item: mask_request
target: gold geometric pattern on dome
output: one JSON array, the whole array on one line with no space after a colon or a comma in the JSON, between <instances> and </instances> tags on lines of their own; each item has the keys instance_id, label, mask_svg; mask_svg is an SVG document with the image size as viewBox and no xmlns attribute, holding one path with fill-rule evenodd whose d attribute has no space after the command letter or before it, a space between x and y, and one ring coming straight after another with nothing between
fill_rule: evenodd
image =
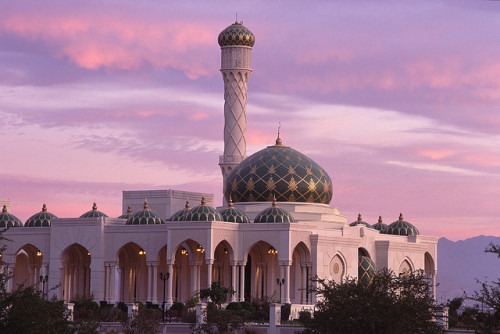
<instances>
[{"instance_id":1,"label":"gold geometric pattern on dome","mask_svg":"<svg viewBox=\"0 0 500 334\"><path fill-rule=\"evenodd\" d=\"M251 31L240 23L236 22L225 29L219 34L218 38L218 42L220 46L237 45L248 46L252 47L255 43L255 37Z\"/></svg>"},{"instance_id":2,"label":"gold geometric pattern on dome","mask_svg":"<svg viewBox=\"0 0 500 334\"><path fill-rule=\"evenodd\" d=\"M108 217L106 214L98 210L97 207L96 202L94 202L91 210L81 215L79 218L87 218Z\"/></svg>"},{"instance_id":3,"label":"gold geometric pattern on dome","mask_svg":"<svg viewBox=\"0 0 500 334\"><path fill-rule=\"evenodd\" d=\"M40 212L33 215L25 222L24 226L27 227L46 227L51 225L51 220L58 217L53 214L47 211L47 207L44 203Z\"/></svg>"},{"instance_id":4,"label":"gold geometric pattern on dome","mask_svg":"<svg viewBox=\"0 0 500 334\"><path fill-rule=\"evenodd\" d=\"M228 176L224 192L226 198L232 197L234 202L270 201L274 194L278 202L307 202L329 204L332 198L332 182L327 173L314 161L301 153L289 147L275 145L266 148L250 156L239 164Z\"/></svg>"},{"instance_id":5,"label":"gold geometric pattern on dome","mask_svg":"<svg viewBox=\"0 0 500 334\"><path fill-rule=\"evenodd\" d=\"M0 213L0 228L17 227L21 227L22 223L20 219L14 215L8 212L6 205L4 205L2 211L2 213Z\"/></svg>"}]
</instances>

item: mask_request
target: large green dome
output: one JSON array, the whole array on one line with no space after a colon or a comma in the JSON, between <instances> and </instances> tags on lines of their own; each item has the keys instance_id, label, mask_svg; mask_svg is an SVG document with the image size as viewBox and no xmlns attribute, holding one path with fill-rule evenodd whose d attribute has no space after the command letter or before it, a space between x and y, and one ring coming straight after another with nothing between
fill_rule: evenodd
<instances>
[{"instance_id":1,"label":"large green dome","mask_svg":"<svg viewBox=\"0 0 500 334\"><path fill-rule=\"evenodd\" d=\"M27 227L46 227L51 225L51 220L55 218L57 218L57 216L47 211L46 203L42 205L42 211L37 213L32 216L25 222L24 226Z\"/></svg>"},{"instance_id":2,"label":"large green dome","mask_svg":"<svg viewBox=\"0 0 500 334\"><path fill-rule=\"evenodd\" d=\"M221 47L226 46L236 45L253 47L255 43L255 37L253 33L239 22L236 22L226 28L219 34L218 38L218 42Z\"/></svg>"},{"instance_id":3,"label":"large green dome","mask_svg":"<svg viewBox=\"0 0 500 334\"><path fill-rule=\"evenodd\" d=\"M304 202L329 204L333 196L332 182L326 171L311 159L296 150L281 144L281 140L278 136L276 145L268 147L251 155L239 164L227 177L224 192L225 198L232 198L234 202L254 202L273 201L274 195L278 202Z\"/></svg>"}]
</instances>

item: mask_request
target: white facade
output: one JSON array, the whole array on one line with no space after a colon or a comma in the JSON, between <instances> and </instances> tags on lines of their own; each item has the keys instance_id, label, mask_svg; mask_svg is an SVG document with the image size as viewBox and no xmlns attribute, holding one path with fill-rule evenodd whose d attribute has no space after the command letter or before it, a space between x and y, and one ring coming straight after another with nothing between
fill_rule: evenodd
<instances>
[{"instance_id":1,"label":"white facade","mask_svg":"<svg viewBox=\"0 0 500 334\"><path fill-rule=\"evenodd\" d=\"M184 301L216 280L224 285L237 291L227 301L241 301L249 298L266 297L297 305L312 305L316 298L307 290L315 276L339 281L347 277L358 277L360 254L373 260L377 269L388 268L396 272L422 269L432 281L435 291L435 276L437 272L437 238L418 235L406 236L383 234L374 229L359 225L350 226L339 210L326 204L283 202L277 204L293 216L294 223L252 223L257 214L271 206L271 202L235 202L234 207L248 216L250 223L238 223L219 221L168 221L163 224L139 225L127 225L125 219L103 217L89 218L56 218L46 227L12 227L4 233L10 241L2 257L6 268L13 273L13 279L9 281L9 289L21 284L33 285L68 302L77 294L92 294L97 301L105 300L111 303L136 301L160 303L165 299L168 306L177 300ZM245 130L246 126L246 89L251 67L251 46L222 46L222 69L225 85L225 107L224 154L221 158L220 165L224 176L244 159L246 154ZM213 206L213 195L173 190L123 191L122 213L126 213L129 205L134 213L140 211L146 199L150 210L155 212L164 220L183 207L187 199L193 207L199 205L203 194L209 206ZM164 291L160 273L169 274ZM40 282L40 277L49 279L45 285ZM283 285L277 284L278 278Z\"/></svg>"}]
</instances>

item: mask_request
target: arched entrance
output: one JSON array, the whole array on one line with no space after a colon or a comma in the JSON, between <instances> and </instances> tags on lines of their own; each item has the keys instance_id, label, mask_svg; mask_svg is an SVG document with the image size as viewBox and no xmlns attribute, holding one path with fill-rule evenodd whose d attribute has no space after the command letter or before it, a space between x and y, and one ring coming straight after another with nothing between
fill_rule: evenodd
<instances>
[{"instance_id":1,"label":"arched entrance","mask_svg":"<svg viewBox=\"0 0 500 334\"><path fill-rule=\"evenodd\" d=\"M16 288L23 284L26 286L35 286L35 288L39 288L39 276L42 274L41 271L43 256L42 252L36 247L30 244L28 244L19 249L20 250L16 253L15 260L15 265L13 271L13 287Z\"/></svg>"},{"instance_id":2,"label":"arched entrance","mask_svg":"<svg viewBox=\"0 0 500 334\"><path fill-rule=\"evenodd\" d=\"M275 300L280 299L280 287L276 282L277 279L281 279L279 266L278 265L278 252L275 247L263 241L259 241L251 247L247 255L245 269L244 289L245 301L254 298L261 298L270 297Z\"/></svg>"},{"instance_id":3,"label":"arched entrance","mask_svg":"<svg viewBox=\"0 0 500 334\"><path fill-rule=\"evenodd\" d=\"M290 302L296 304L308 304L311 302L310 298L309 287L311 283L311 273L312 275L311 266L310 253L306 245L301 241L295 248L292 254L292 264L290 270Z\"/></svg>"},{"instance_id":4,"label":"arched entrance","mask_svg":"<svg viewBox=\"0 0 500 334\"><path fill-rule=\"evenodd\" d=\"M173 290L173 297L175 301L185 301L189 298L195 296L199 291L199 290L207 287L207 267L205 259L205 248L200 244L192 240L186 240L179 245L175 253L174 273Z\"/></svg>"},{"instance_id":5,"label":"arched entrance","mask_svg":"<svg viewBox=\"0 0 500 334\"><path fill-rule=\"evenodd\" d=\"M62 255L63 273L62 285L63 289L63 297L64 301L68 302L76 296L79 295L90 295L90 280L91 270L90 272L91 254L87 249L78 244L74 244L66 248Z\"/></svg>"},{"instance_id":6,"label":"arched entrance","mask_svg":"<svg viewBox=\"0 0 500 334\"><path fill-rule=\"evenodd\" d=\"M435 290L436 282L435 274L436 274L434 261L431 255L427 252L426 252L424 256L424 272L426 276L429 286L431 287L432 295L434 299L436 298L436 294Z\"/></svg>"},{"instance_id":7,"label":"arched entrance","mask_svg":"<svg viewBox=\"0 0 500 334\"><path fill-rule=\"evenodd\" d=\"M137 301L146 302L147 294L147 285L148 279L147 275L146 254L144 250L135 243L128 243L119 250L118 255L120 282L120 286L119 299L126 303Z\"/></svg>"}]
</instances>

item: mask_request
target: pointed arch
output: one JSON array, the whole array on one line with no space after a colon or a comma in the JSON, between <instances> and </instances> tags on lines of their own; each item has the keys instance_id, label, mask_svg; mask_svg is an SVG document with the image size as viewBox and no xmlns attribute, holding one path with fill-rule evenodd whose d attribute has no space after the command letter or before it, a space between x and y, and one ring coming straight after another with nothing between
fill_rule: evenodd
<instances>
[{"instance_id":1,"label":"pointed arch","mask_svg":"<svg viewBox=\"0 0 500 334\"><path fill-rule=\"evenodd\" d=\"M292 262L290 270L290 299L291 303L306 304L310 303L310 294L308 288L311 282L312 268L310 251L304 242L300 241L295 247L292 252Z\"/></svg>"},{"instance_id":2,"label":"pointed arch","mask_svg":"<svg viewBox=\"0 0 500 334\"><path fill-rule=\"evenodd\" d=\"M24 244L15 254L15 260L12 279L15 288L21 285L39 287L39 278L43 261L43 253L35 246L31 244Z\"/></svg>"},{"instance_id":3,"label":"pointed arch","mask_svg":"<svg viewBox=\"0 0 500 334\"><path fill-rule=\"evenodd\" d=\"M260 240L252 245L245 253L245 274L243 280L244 292L245 299L271 297L276 300L279 298L279 287L276 283L276 279L281 277L278 262L278 251L274 246L265 241Z\"/></svg>"},{"instance_id":4,"label":"pointed arch","mask_svg":"<svg viewBox=\"0 0 500 334\"><path fill-rule=\"evenodd\" d=\"M91 256L90 252L84 247L77 243L75 243L68 246L62 253L61 259L62 261L62 281L61 283L63 291L63 298L66 302L70 302L75 296L80 295L86 296L90 295L90 285L91 269L90 271Z\"/></svg>"},{"instance_id":5,"label":"pointed arch","mask_svg":"<svg viewBox=\"0 0 500 334\"><path fill-rule=\"evenodd\" d=\"M119 299L126 303L137 301L145 302L147 297L148 279L148 273L146 261L146 255L142 247L133 242L129 242L120 248L117 253L118 263L118 269L120 285L119 290Z\"/></svg>"}]
</instances>

